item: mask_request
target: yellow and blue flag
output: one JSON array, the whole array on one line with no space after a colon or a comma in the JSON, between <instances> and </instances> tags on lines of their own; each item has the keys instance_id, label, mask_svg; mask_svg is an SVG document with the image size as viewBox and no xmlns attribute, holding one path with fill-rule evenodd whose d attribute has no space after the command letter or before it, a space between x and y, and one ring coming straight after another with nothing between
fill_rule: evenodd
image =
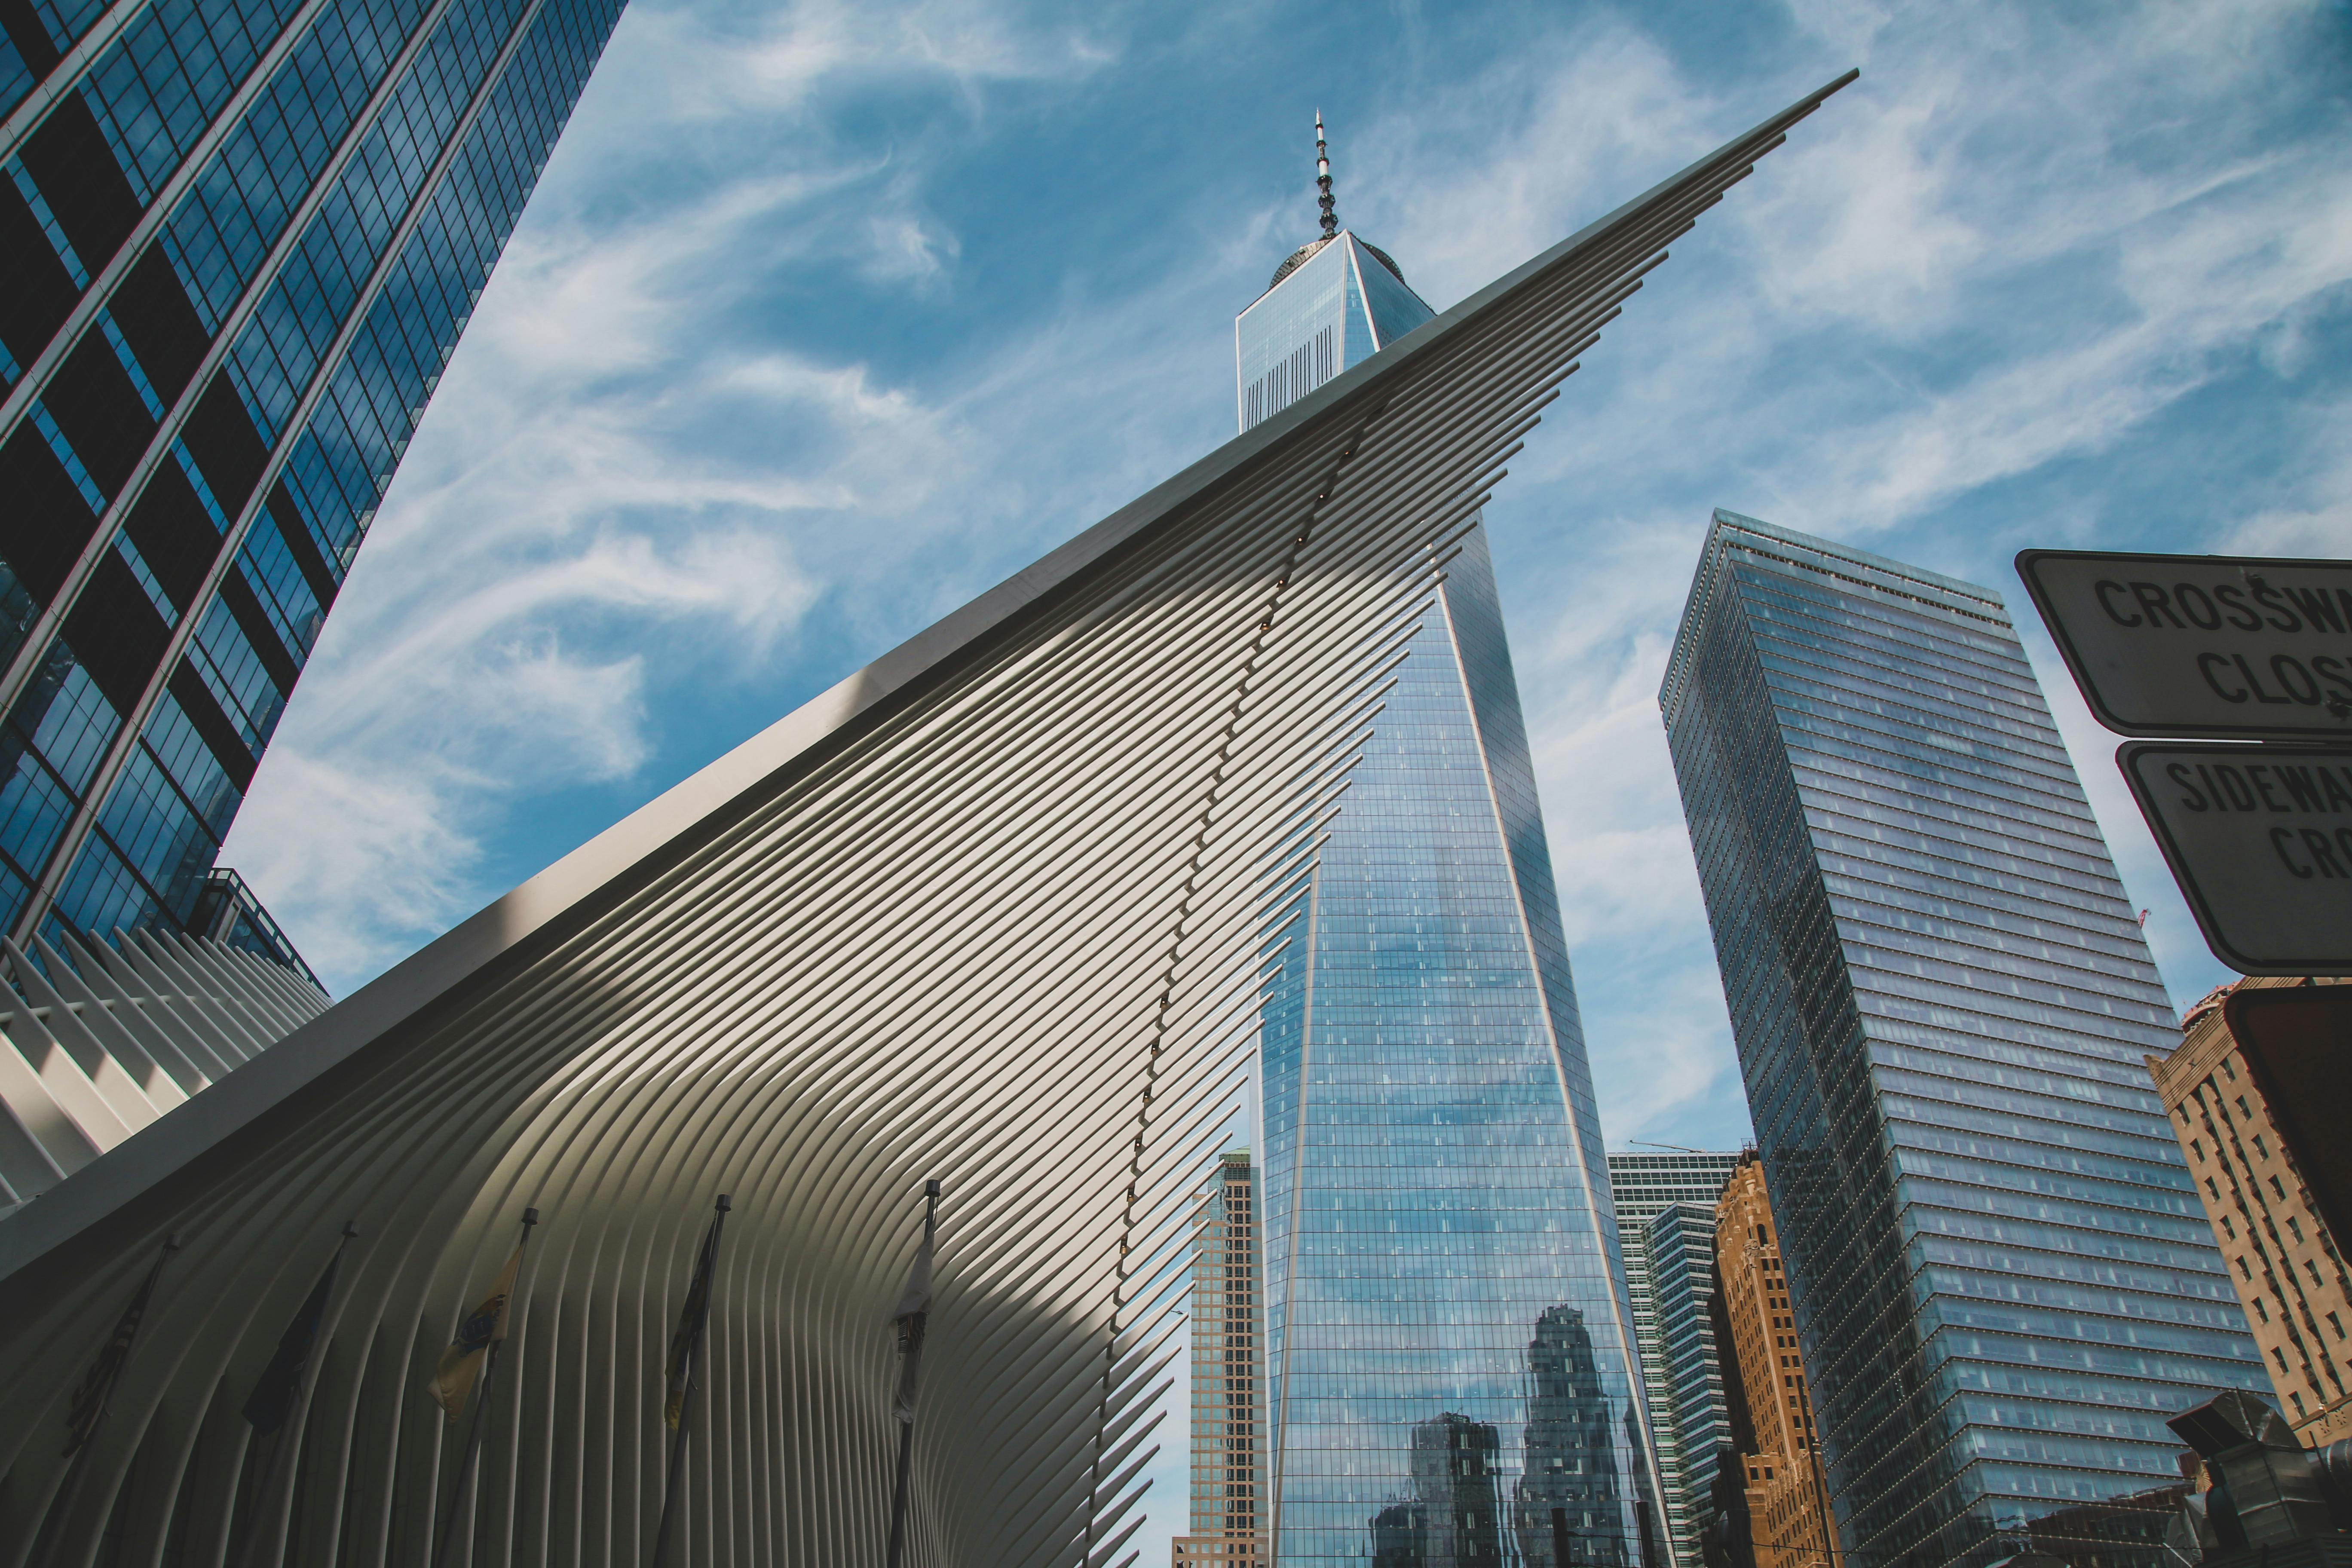
<instances>
[{"instance_id":1,"label":"yellow and blue flag","mask_svg":"<svg viewBox=\"0 0 2352 1568\"><path fill-rule=\"evenodd\" d=\"M478 1382L485 1358L493 1344L507 1338L509 1304L522 1255L520 1245L510 1256L492 1289L460 1324L455 1337L441 1357L428 1389L453 1422L459 1418Z\"/></svg>"}]
</instances>

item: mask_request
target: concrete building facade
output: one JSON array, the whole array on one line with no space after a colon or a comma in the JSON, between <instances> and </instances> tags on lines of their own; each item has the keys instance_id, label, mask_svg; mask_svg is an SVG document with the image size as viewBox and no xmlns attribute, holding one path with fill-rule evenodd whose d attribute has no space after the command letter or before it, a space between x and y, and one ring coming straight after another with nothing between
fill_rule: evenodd
<instances>
[{"instance_id":1,"label":"concrete building facade","mask_svg":"<svg viewBox=\"0 0 2352 1568\"><path fill-rule=\"evenodd\" d=\"M1255 1198L1255 1173L1246 1149L1223 1154L1195 1219L1191 1329L1191 1483L1189 1532L1171 1542L1172 1568L1271 1568L1266 1529L1261 1276Z\"/></svg>"},{"instance_id":2,"label":"concrete building facade","mask_svg":"<svg viewBox=\"0 0 2352 1568\"><path fill-rule=\"evenodd\" d=\"M1842 1568L1820 1458L1803 1353L1798 1341L1779 1237L1760 1162L1751 1152L1730 1177L1717 1207L1714 1251L1724 1319L1732 1337L1725 1354L1727 1377L1734 1379L1757 1447L1737 1457L1745 1478L1746 1509L1754 1568Z\"/></svg>"},{"instance_id":3,"label":"concrete building facade","mask_svg":"<svg viewBox=\"0 0 2352 1568\"><path fill-rule=\"evenodd\" d=\"M1402 646L1434 611L1441 579L1508 453L1647 270L1843 80L1816 92L1280 412L796 710L0 1220L0 1559L276 1568L289 1563L448 1563L648 1561L664 1518L677 1563L879 1562L903 1452L909 1568L1118 1568L1141 1524L1203 1179L1242 1104L1272 960L1297 940L1288 889L1316 877L1318 856ZM1559 1322L1560 1410L1588 1397L1572 1323ZM905 1380L892 1302L923 1321L919 1381ZM475 1460L452 1435L444 1397L483 1416ZM471 1391L445 1380L506 1331ZM925 1244L925 1182L940 1182L936 1255ZM1494 1354L1523 1370L1531 1334L1518 1331Z\"/></svg>"},{"instance_id":4,"label":"concrete building facade","mask_svg":"<svg viewBox=\"0 0 2352 1568\"><path fill-rule=\"evenodd\" d=\"M2352 1278L2347 1278L2342 1245L2288 1141L2276 1127L2266 1082L2230 1028L2224 1005L2234 992L2343 982L2255 977L2216 990L2189 1010L2179 1047L2147 1062L2242 1303L2280 1408L2305 1445L2316 1447L2352 1436Z\"/></svg>"}]
</instances>

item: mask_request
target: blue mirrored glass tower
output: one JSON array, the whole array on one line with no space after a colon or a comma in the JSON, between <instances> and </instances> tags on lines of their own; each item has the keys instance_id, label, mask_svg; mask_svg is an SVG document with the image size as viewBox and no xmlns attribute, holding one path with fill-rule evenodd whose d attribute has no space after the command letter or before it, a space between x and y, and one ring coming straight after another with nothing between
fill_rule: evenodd
<instances>
[{"instance_id":1,"label":"blue mirrored glass tower","mask_svg":"<svg viewBox=\"0 0 2352 1568\"><path fill-rule=\"evenodd\" d=\"M1263 1004L1263 1181L1272 1531L1282 1568L1371 1562L1387 1568L1515 1563L1550 1568L1560 1560L1614 1568L1662 1561L1608 1180L1524 727L1483 530L1475 528L1417 632L1335 823ZM1239 416L1244 430L1431 318L1388 258L1327 219L1327 235L1292 256L1237 324Z\"/></svg>"},{"instance_id":2,"label":"blue mirrored glass tower","mask_svg":"<svg viewBox=\"0 0 2352 1568\"><path fill-rule=\"evenodd\" d=\"M213 875L218 848L409 438L561 128L618 18L616 0L0 0L0 930L21 940L62 925L89 933L145 925L199 931L299 962L235 878Z\"/></svg>"},{"instance_id":3,"label":"blue mirrored glass tower","mask_svg":"<svg viewBox=\"0 0 2352 1568\"><path fill-rule=\"evenodd\" d=\"M1838 1527L1852 1563L1980 1565L2031 1550L2084 1563L2158 1565L2183 1446L2163 1419L2228 1387L2262 1391L2267 1381L2145 1064L2179 1043L2180 1031L2088 804L1998 594L1734 514L1717 511L1660 694L1789 1279Z\"/></svg>"}]
</instances>

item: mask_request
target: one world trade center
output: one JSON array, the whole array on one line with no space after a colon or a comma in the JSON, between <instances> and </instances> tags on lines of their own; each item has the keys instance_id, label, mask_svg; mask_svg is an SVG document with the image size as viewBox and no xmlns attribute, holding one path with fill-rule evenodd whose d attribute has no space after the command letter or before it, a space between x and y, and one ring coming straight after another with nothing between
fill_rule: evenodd
<instances>
[{"instance_id":1,"label":"one world trade center","mask_svg":"<svg viewBox=\"0 0 2352 1568\"><path fill-rule=\"evenodd\" d=\"M1261 1037L1265 1381L1263 1523L1281 1568L1454 1568L1478 1563L1634 1568L1661 1561L1626 1300L1601 1144L1529 752L1483 525L1472 528L1415 630L1299 904L1264 993ZM1238 416L1246 431L1433 318L1389 257L1336 223L1327 163L1319 164L1323 234L1292 254L1236 323Z\"/></svg>"}]
</instances>

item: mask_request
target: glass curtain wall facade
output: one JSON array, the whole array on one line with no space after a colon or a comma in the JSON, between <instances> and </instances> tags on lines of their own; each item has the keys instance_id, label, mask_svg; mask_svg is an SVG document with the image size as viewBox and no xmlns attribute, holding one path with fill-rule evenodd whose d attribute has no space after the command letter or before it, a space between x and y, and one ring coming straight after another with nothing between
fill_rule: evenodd
<instances>
[{"instance_id":1,"label":"glass curtain wall facade","mask_svg":"<svg viewBox=\"0 0 2352 1568\"><path fill-rule=\"evenodd\" d=\"M1629 1294L1635 1344L1655 1448L1666 1542L1680 1568L1697 1568L1701 1562L1697 1521L1706 1501L1713 1471L1713 1426L1699 1434L1700 1447L1691 1447L1677 1419L1663 1317L1689 1304L1663 1299L1650 1237L1653 1220L1677 1205L1689 1205L1705 1213L1707 1237L1712 1237L1714 1205L1741 1157L1737 1152L1679 1152L1656 1153L1611 1152L1607 1163ZM1702 1266L1695 1277L1699 1293L1696 1308L1704 1329L1709 1269Z\"/></svg>"},{"instance_id":2,"label":"glass curtain wall facade","mask_svg":"<svg viewBox=\"0 0 2352 1568\"><path fill-rule=\"evenodd\" d=\"M1644 1225L1644 1250L1653 1292L1657 1356L1668 1407L1663 1422L1654 1415L1661 1468L1661 1487L1678 1563L1686 1551L1691 1568L1704 1562L1704 1540L1716 1524L1712 1495L1724 1445L1733 1439L1712 1308L1718 1286L1715 1255L1716 1216L1713 1205L1677 1201L1660 1210Z\"/></svg>"},{"instance_id":3,"label":"glass curtain wall facade","mask_svg":"<svg viewBox=\"0 0 2352 1568\"><path fill-rule=\"evenodd\" d=\"M2180 1444L2162 1420L2224 1388L2261 1389L2263 1372L2143 1063L2179 1041L2179 1029L2088 805L2000 597L1990 590L1717 511L1660 695L1772 1203L1841 1540L1855 1568L1989 1563L2033 1545L2087 1564L2157 1563Z\"/></svg>"},{"instance_id":4,"label":"glass curtain wall facade","mask_svg":"<svg viewBox=\"0 0 2352 1568\"><path fill-rule=\"evenodd\" d=\"M1607 1176L1526 738L1483 530L1475 528L1416 634L1300 901L1299 923L1264 995L1262 1047L1263 1193L1274 1550L1283 1568L1364 1562L1399 1568L1512 1562L1551 1568L1565 1542L1570 1562L1612 1567L1655 1561L1647 1451ZM1344 232L1296 256L1240 323L1242 422L1252 423L1251 386L1266 387L1261 416L1320 384L1328 331L1333 374L1429 316L1372 251ZM1387 299L1360 282L1378 269L1395 283ZM1301 383L1266 379L1294 363Z\"/></svg>"},{"instance_id":5,"label":"glass curtain wall facade","mask_svg":"<svg viewBox=\"0 0 2352 1568\"><path fill-rule=\"evenodd\" d=\"M397 463L549 152L618 17L618 0L0 0L0 930L20 937L65 924L89 933L151 924L188 930L239 889L205 890L220 845Z\"/></svg>"},{"instance_id":6,"label":"glass curtain wall facade","mask_svg":"<svg viewBox=\"0 0 2352 1568\"><path fill-rule=\"evenodd\" d=\"M1247 430L1433 317L1433 310L1408 287L1391 259L1349 230L1301 247L1279 268L1268 290L1242 313L1236 322L1237 395L1241 429Z\"/></svg>"}]
</instances>

